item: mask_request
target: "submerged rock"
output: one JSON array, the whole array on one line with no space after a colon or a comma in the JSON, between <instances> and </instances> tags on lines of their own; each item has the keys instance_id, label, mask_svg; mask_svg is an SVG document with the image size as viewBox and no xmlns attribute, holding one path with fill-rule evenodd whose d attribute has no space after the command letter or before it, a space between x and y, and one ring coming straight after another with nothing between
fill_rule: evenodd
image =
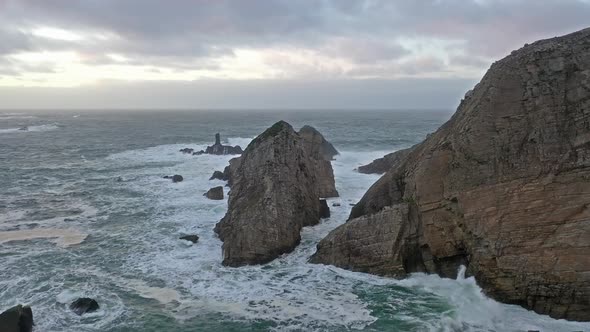
<instances>
[{"instance_id":1,"label":"submerged rock","mask_svg":"<svg viewBox=\"0 0 590 332\"><path fill-rule=\"evenodd\" d=\"M199 239L199 236L197 235L184 235L186 236L182 236L178 239L189 241L193 243L197 243Z\"/></svg>"},{"instance_id":2,"label":"submerged rock","mask_svg":"<svg viewBox=\"0 0 590 332\"><path fill-rule=\"evenodd\" d=\"M376 159L369 164L362 166L358 167L357 172L365 174L382 174L386 172L393 167L397 166L401 162L406 158L412 149L411 147L406 149L402 149L386 155L384 157Z\"/></svg>"},{"instance_id":3,"label":"submerged rock","mask_svg":"<svg viewBox=\"0 0 590 332\"><path fill-rule=\"evenodd\" d=\"M186 154L193 154L194 150L195 149L189 148L182 148L184 149L180 149L179 151Z\"/></svg>"},{"instance_id":4,"label":"submerged rock","mask_svg":"<svg viewBox=\"0 0 590 332\"><path fill-rule=\"evenodd\" d=\"M319 217L322 219L331 217L330 216L330 210L326 200L324 199L320 199L320 206Z\"/></svg>"},{"instance_id":5,"label":"submerged rock","mask_svg":"<svg viewBox=\"0 0 590 332\"><path fill-rule=\"evenodd\" d=\"M215 200L223 200L224 198L223 188L222 186L218 186L210 189L204 194L208 199Z\"/></svg>"},{"instance_id":6,"label":"submerged rock","mask_svg":"<svg viewBox=\"0 0 590 332\"><path fill-rule=\"evenodd\" d=\"M95 311L99 309L99 305L96 300L89 298L79 298L70 304L70 309L75 313L78 315L82 315L86 313L90 313Z\"/></svg>"},{"instance_id":7,"label":"submerged rock","mask_svg":"<svg viewBox=\"0 0 590 332\"><path fill-rule=\"evenodd\" d=\"M300 241L301 227L318 224L320 205L314 159L308 153L303 140L287 122L280 121L253 140L238 161L233 163L236 167L231 173L232 184L228 202L228 210L225 216L216 226L215 230L223 242L223 265L238 266L252 264L262 264L270 261L285 253L292 251Z\"/></svg>"},{"instance_id":8,"label":"submerged rock","mask_svg":"<svg viewBox=\"0 0 590 332\"><path fill-rule=\"evenodd\" d=\"M333 231L319 243L311 262L337 265L342 268L388 276L403 277L412 272L436 273L444 277L455 277L460 264L466 266L468 275L474 276L487 295L502 302L516 304L553 317L584 321L590 320L590 125L590 60L590 28L567 36L536 42L493 64L482 80L463 100L454 116L436 132L414 148L373 185L351 212L350 220Z\"/></svg>"},{"instance_id":9,"label":"submerged rock","mask_svg":"<svg viewBox=\"0 0 590 332\"><path fill-rule=\"evenodd\" d=\"M0 331L5 332L31 332L34 325L32 309L28 306L17 305L17 306L8 309L0 314Z\"/></svg>"},{"instance_id":10,"label":"submerged rock","mask_svg":"<svg viewBox=\"0 0 590 332\"><path fill-rule=\"evenodd\" d=\"M171 179L174 183L181 182L183 181L183 177L180 175L176 175L170 176L169 175L162 177L165 179Z\"/></svg>"}]
</instances>

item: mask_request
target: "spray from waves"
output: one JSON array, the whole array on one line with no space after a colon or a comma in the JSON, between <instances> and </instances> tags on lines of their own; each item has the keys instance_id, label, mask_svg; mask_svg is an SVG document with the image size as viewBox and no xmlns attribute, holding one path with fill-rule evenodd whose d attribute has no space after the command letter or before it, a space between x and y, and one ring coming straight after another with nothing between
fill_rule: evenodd
<instances>
[{"instance_id":1,"label":"spray from waves","mask_svg":"<svg viewBox=\"0 0 590 332\"><path fill-rule=\"evenodd\" d=\"M544 315L540 315L519 306L502 304L487 297L477 283L474 277L465 278L466 267L461 266L456 280L443 278L436 275L419 273L412 274L409 278L396 282L400 285L439 295L450 303L453 308L449 315L442 316L440 320L429 322L427 327L429 331L436 332L478 331L476 332L503 331L584 331L589 329L590 324L563 320L556 320Z\"/></svg>"},{"instance_id":2,"label":"spray from waves","mask_svg":"<svg viewBox=\"0 0 590 332\"><path fill-rule=\"evenodd\" d=\"M23 127L15 128L0 129L0 134L6 134L19 133L21 134L31 132L43 132L52 131L58 129L59 129L59 127L57 123L52 123L54 124L48 124L32 126Z\"/></svg>"},{"instance_id":3,"label":"spray from waves","mask_svg":"<svg viewBox=\"0 0 590 332\"><path fill-rule=\"evenodd\" d=\"M37 118L36 116L24 115L0 115L0 120L20 119L30 119Z\"/></svg>"}]
</instances>

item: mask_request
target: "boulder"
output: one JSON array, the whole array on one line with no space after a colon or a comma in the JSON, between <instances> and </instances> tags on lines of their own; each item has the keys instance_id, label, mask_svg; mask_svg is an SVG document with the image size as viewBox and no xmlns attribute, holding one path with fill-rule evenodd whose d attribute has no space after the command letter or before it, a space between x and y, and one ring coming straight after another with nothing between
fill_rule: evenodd
<instances>
[{"instance_id":1,"label":"boulder","mask_svg":"<svg viewBox=\"0 0 590 332\"><path fill-rule=\"evenodd\" d=\"M299 136L303 139L304 147L308 155L312 157L315 170L314 171L317 176L318 186L318 193L319 197L327 198L339 196L338 192L335 187L335 183L331 161L338 153L334 147L314 128L310 126L303 126L299 132Z\"/></svg>"},{"instance_id":2,"label":"boulder","mask_svg":"<svg viewBox=\"0 0 590 332\"><path fill-rule=\"evenodd\" d=\"M224 173L220 171L214 171L213 175L208 179L211 180L218 179L220 180L224 180Z\"/></svg>"},{"instance_id":3,"label":"boulder","mask_svg":"<svg viewBox=\"0 0 590 332\"><path fill-rule=\"evenodd\" d=\"M178 239L189 241L193 243L197 243L199 239L199 236L197 235L184 235L186 236L182 236Z\"/></svg>"},{"instance_id":4,"label":"boulder","mask_svg":"<svg viewBox=\"0 0 590 332\"><path fill-rule=\"evenodd\" d=\"M341 204L336 202L332 204L333 207L337 207L341 206Z\"/></svg>"},{"instance_id":5,"label":"boulder","mask_svg":"<svg viewBox=\"0 0 590 332\"><path fill-rule=\"evenodd\" d=\"M330 210L326 200L324 199L320 199L320 204L319 217L320 219L329 218L330 216Z\"/></svg>"},{"instance_id":6,"label":"boulder","mask_svg":"<svg viewBox=\"0 0 590 332\"><path fill-rule=\"evenodd\" d=\"M28 306L17 305L17 306L8 309L0 314L0 331L5 332L31 332L34 325L32 309Z\"/></svg>"},{"instance_id":7,"label":"boulder","mask_svg":"<svg viewBox=\"0 0 590 332\"><path fill-rule=\"evenodd\" d=\"M435 273L443 277L455 277L461 264L467 267L466 274L474 277L487 295L501 302L516 304L553 317L584 321L590 321L590 132L590 28L566 36L540 41L526 46L492 65L479 84L467 94L450 120L414 148L374 184L352 210L349 221L337 228L321 241L311 261L386 276L403 277L413 272Z\"/></svg>"},{"instance_id":8,"label":"boulder","mask_svg":"<svg viewBox=\"0 0 590 332\"><path fill-rule=\"evenodd\" d=\"M210 189L204 194L208 199L215 200L223 200L224 198L223 186L218 186Z\"/></svg>"},{"instance_id":9,"label":"boulder","mask_svg":"<svg viewBox=\"0 0 590 332\"><path fill-rule=\"evenodd\" d=\"M193 152L192 155L201 155L205 153L205 151L203 150L199 150L201 151Z\"/></svg>"},{"instance_id":10,"label":"boulder","mask_svg":"<svg viewBox=\"0 0 590 332\"><path fill-rule=\"evenodd\" d=\"M408 148L406 149L402 149L386 155L384 157L376 159L372 162L366 165L358 167L357 172L365 174L382 174L386 172L393 167L396 166L405 159L410 152L412 148Z\"/></svg>"},{"instance_id":11,"label":"boulder","mask_svg":"<svg viewBox=\"0 0 590 332\"><path fill-rule=\"evenodd\" d=\"M183 177L180 175L173 175L171 178L174 183L181 182L183 181Z\"/></svg>"},{"instance_id":12,"label":"boulder","mask_svg":"<svg viewBox=\"0 0 590 332\"><path fill-rule=\"evenodd\" d=\"M301 227L318 224L320 205L314 159L308 153L303 140L287 122L280 121L253 140L244 151L231 175L232 184L228 202L228 211L222 220L216 225L215 230L223 242L223 264L234 267L251 264L263 264L293 250L300 241Z\"/></svg>"},{"instance_id":13,"label":"boulder","mask_svg":"<svg viewBox=\"0 0 590 332\"><path fill-rule=\"evenodd\" d=\"M89 298L80 298L72 302L69 307L72 311L78 315L82 315L86 313L90 313L95 311L99 309L99 306L96 300Z\"/></svg>"}]
</instances>

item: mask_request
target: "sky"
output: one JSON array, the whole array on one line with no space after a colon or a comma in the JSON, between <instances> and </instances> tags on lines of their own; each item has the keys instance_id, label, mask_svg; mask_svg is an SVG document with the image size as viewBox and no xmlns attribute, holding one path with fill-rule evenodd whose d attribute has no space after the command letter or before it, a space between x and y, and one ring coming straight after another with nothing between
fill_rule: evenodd
<instances>
[{"instance_id":1,"label":"sky","mask_svg":"<svg viewBox=\"0 0 590 332\"><path fill-rule=\"evenodd\" d=\"M0 109L34 108L39 109L165 108L200 109L204 108L247 109L454 109L464 95L482 76L492 63L527 43L576 31L590 26L590 0L177 0L0 0Z\"/></svg>"}]
</instances>

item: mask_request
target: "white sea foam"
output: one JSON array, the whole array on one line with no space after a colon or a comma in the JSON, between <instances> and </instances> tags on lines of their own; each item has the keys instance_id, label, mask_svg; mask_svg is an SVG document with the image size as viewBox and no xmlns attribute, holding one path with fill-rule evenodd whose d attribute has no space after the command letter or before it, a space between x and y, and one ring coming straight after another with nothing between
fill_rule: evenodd
<instances>
[{"instance_id":1,"label":"white sea foam","mask_svg":"<svg viewBox=\"0 0 590 332\"><path fill-rule=\"evenodd\" d=\"M28 125L27 130L22 130L21 131L22 127L16 128L0 129L0 134L19 133L37 132L41 132L52 131L57 129L60 127L56 124L44 124L42 125L29 126Z\"/></svg>"},{"instance_id":2,"label":"white sea foam","mask_svg":"<svg viewBox=\"0 0 590 332\"><path fill-rule=\"evenodd\" d=\"M13 241L22 241L43 238L45 238L54 243L60 246L65 247L82 243L88 235L73 229L58 229L38 228L38 229L7 231L0 232L0 243L5 243Z\"/></svg>"},{"instance_id":3,"label":"white sea foam","mask_svg":"<svg viewBox=\"0 0 590 332\"><path fill-rule=\"evenodd\" d=\"M151 208L150 217L140 218L131 225L110 224L96 231L113 237L113 241L136 241L138 247L125 251L126 260L121 271L85 270L77 269L75 273L87 274L99 282L91 287L85 284L61 290L56 301L66 304L76 296L91 295L110 301L100 314L103 318L94 322L74 321L75 317L68 317L78 327L92 326L92 330L107 330L113 326L108 324L126 313L125 308L110 284L137 296L154 300L165 314L180 320L187 320L208 313L221 313L225 318L245 322L264 320L274 322L276 331L324 331L328 329L363 329L376 322L378 317L371 301L360 290L370 291L398 287L409 290L411 294L390 295L385 304L395 309L395 319L417 324L423 331L520 331L531 329L546 331L588 330L588 324L559 321L535 314L518 307L500 304L484 296L473 278L443 279L433 275L417 274L401 281L348 271L329 266L307 264L307 258L314 253L317 242L333 229L346 220L351 208L348 204L357 202L366 190L380 176L359 174L353 169L386 153L380 152L343 152L333 163L337 187L342 197L328 200L341 203L340 207L331 207L332 217L315 226L302 229L302 242L294 251L266 265L229 268L221 265L221 242L213 232L213 228L226 212L228 202L207 200L202 194L210 187L225 184L218 180L207 180L214 170L222 170L233 156L194 156L182 154L177 150L188 147L200 150L206 146L197 144L172 144L113 154L104 160L108 167L121 167L120 176L126 180L116 185L139 194L142 204ZM429 301L440 301L449 305L448 313L433 312L419 317L409 310L416 306L428 307ZM188 246L177 238L183 234L199 234L198 244ZM43 307L55 321L42 326L55 332L61 312L55 312ZM229 144L246 147L250 138L228 138ZM184 182L174 183L161 177L168 174L182 174ZM117 198L116 203L125 206L129 202ZM138 165L132 169L126 165Z\"/></svg>"}]
</instances>

